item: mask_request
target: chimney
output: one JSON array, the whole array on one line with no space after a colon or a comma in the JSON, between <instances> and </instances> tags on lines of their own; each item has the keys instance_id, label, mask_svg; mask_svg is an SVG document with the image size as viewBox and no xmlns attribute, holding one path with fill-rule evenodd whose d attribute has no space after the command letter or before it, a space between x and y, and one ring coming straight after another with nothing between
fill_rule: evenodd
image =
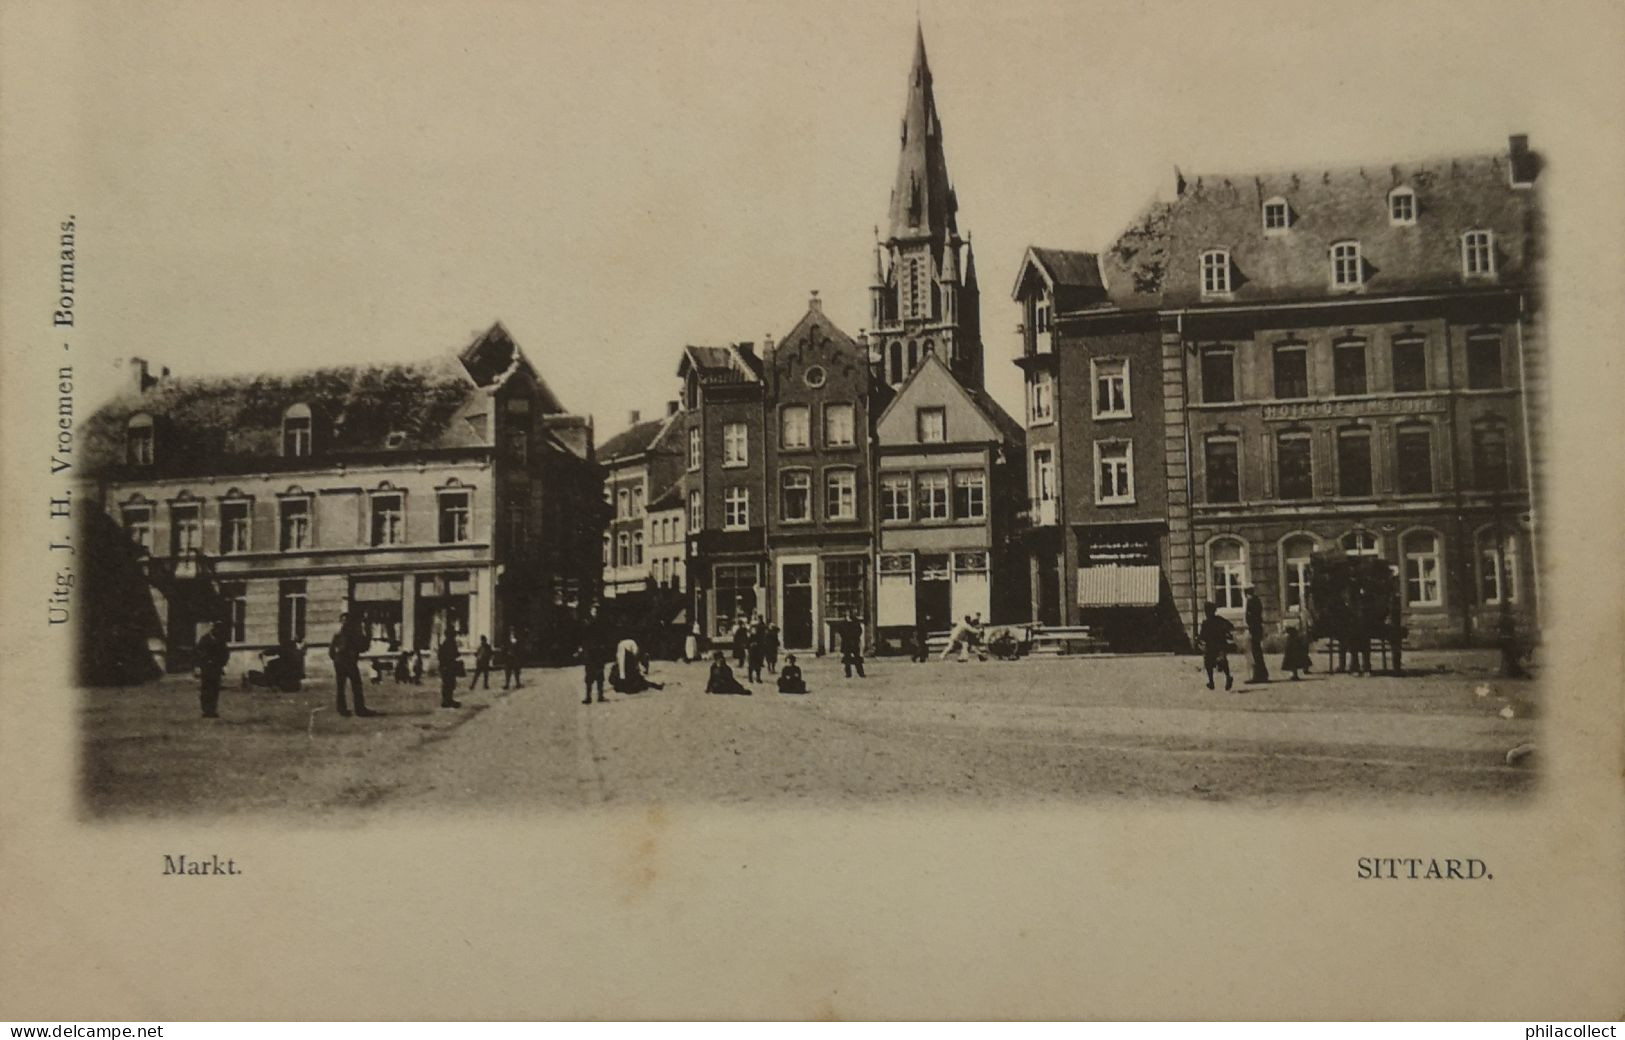
<instances>
[{"instance_id":1,"label":"chimney","mask_svg":"<svg viewBox=\"0 0 1625 1040\"><path fill-rule=\"evenodd\" d=\"M815 289L810 291L811 293L808 306L810 310L822 312L822 302L819 297L819 291Z\"/></svg>"},{"instance_id":2,"label":"chimney","mask_svg":"<svg viewBox=\"0 0 1625 1040\"><path fill-rule=\"evenodd\" d=\"M1534 184L1539 164L1537 156L1528 149L1528 134L1515 134L1509 136L1509 177L1512 185L1526 187Z\"/></svg>"},{"instance_id":3,"label":"chimney","mask_svg":"<svg viewBox=\"0 0 1625 1040\"><path fill-rule=\"evenodd\" d=\"M131 357L128 362L128 388L138 394L146 391L152 383L149 376L148 362L144 359L139 357Z\"/></svg>"},{"instance_id":4,"label":"chimney","mask_svg":"<svg viewBox=\"0 0 1625 1040\"><path fill-rule=\"evenodd\" d=\"M679 408L679 400L668 400L666 403L666 416L670 417L678 414Z\"/></svg>"},{"instance_id":5,"label":"chimney","mask_svg":"<svg viewBox=\"0 0 1625 1040\"><path fill-rule=\"evenodd\" d=\"M640 422L641 416L641 411L634 409L629 412L629 426L635 426Z\"/></svg>"}]
</instances>

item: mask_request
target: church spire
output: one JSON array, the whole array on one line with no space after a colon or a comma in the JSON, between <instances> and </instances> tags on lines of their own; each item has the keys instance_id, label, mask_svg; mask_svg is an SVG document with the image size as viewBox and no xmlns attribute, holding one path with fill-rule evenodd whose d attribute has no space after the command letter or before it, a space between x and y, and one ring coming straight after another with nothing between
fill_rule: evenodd
<instances>
[{"instance_id":1,"label":"church spire","mask_svg":"<svg viewBox=\"0 0 1625 1040\"><path fill-rule=\"evenodd\" d=\"M922 26L917 22L916 47L908 81L908 88L901 130L900 155L889 211L889 238L894 241L928 239L937 245L956 234L955 214L956 204L948 178L942 145L941 128L934 101L931 73L927 59Z\"/></svg>"}]
</instances>

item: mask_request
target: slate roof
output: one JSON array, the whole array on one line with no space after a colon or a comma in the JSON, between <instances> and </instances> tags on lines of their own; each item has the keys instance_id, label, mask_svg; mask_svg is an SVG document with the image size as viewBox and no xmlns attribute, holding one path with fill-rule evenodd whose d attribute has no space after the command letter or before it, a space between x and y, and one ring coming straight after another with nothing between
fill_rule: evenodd
<instances>
[{"instance_id":1,"label":"slate roof","mask_svg":"<svg viewBox=\"0 0 1625 1040\"><path fill-rule=\"evenodd\" d=\"M86 476L152 475L263 470L288 465L310 466L311 458L282 459L282 423L288 407L302 403L310 408L316 458L336 457L489 446L484 423L463 420L489 412L488 392L499 387L523 367L535 376L522 352L498 323L462 350L411 363L325 367L284 374L164 378L140 393L132 389L98 409L81 428ZM142 413L153 417L157 446L153 465L132 469L125 465L126 431L130 418ZM563 412L556 399L537 378L536 400L544 414Z\"/></svg>"},{"instance_id":2,"label":"slate roof","mask_svg":"<svg viewBox=\"0 0 1625 1040\"><path fill-rule=\"evenodd\" d=\"M685 345L677 375L682 378L691 367L699 371L703 380L721 379L752 382L760 380L762 373L762 361L748 343L720 347Z\"/></svg>"},{"instance_id":3,"label":"slate roof","mask_svg":"<svg viewBox=\"0 0 1625 1040\"><path fill-rule=\"evenodd\" d=\"M1387 165L1184 178L1174 201L1150 203L1099 259L1112 304L1124 308L1186 307L1218 302L1234 303L1321 299L1337 294L1330 286L1330 248L1339 241L1358 240L1365 265L1364 295L1470 288L1482 283L1463 276L1460 236L1470 229L1494 231L1498 285L1533 284L1538 256L1538 197L1532 189L1512 186L1509 153L1502 153ZM1232 292L1221 301L1201 296L1200 255L1209 248L1230 250ZM1391 188L1408 187L1416 193L1415 225L1392 225L1387 202ZM1289 230L1266 235L1262 221L1263 203L1276 197L1285 200L1291 213Z\"/></svg>"},{"instance_id":4,"label":"slate roof","mask_svg":"<svg viewBox=\"0 0 1625 1040\"><path fill-rule=\"evenodd\" d=\"M683 481L679 479L653 499L646 507L646 512L651 513L679 507L683 504L684 493Z\"/></svg>"},{"instance_id":5,"label":"slate roof","mask_svg":"<svg viewBox=\"0 0 1625 1040\"><path fill-rule=\"evenodd\" d=\"M622 457L636 455L648 450L654 443L668 422L667 416L656 419L640 422L613 436L599 446L597 453L600 461L607 463Z\"/></svg>"}]
</instances>

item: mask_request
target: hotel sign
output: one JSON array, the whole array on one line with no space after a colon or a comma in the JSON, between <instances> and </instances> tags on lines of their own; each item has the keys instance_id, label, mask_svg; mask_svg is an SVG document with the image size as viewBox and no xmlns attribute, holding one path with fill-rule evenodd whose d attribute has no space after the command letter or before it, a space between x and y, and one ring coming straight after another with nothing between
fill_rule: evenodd
<instances>
[{"instance_id":1,"label":"hotel sign","mask_svg":"<svg viewBox=\"0 0 1625 1040\"><path fill-rule=\"evenodd\" d=\"M1262 416L1265 420L1289 421L1322 418L1347 418L1382 415L1413 415L1444 412L1444 400L1438 397L1400 398L1311 401L1263 405Z\"/></svg>"}]
</instances>

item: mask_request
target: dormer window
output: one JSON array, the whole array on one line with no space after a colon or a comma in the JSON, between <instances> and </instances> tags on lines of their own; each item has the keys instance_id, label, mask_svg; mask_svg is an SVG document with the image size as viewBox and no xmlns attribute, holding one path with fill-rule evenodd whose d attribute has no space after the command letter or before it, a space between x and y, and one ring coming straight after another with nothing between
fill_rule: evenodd
<instances>
[{"instance_id":1,"label":"dormer window","mask_svg":"<svg viewBox=\"0 0 1625 1040\"><path fill-rule=\"evenodd\" d=\"M1414 225L1416 221L1417 207L1415 194L1413 190L1407 187L1394 188L1389 194L1388 199L1390 222L1392 226L1407 226Z\"/></svg>"},{"instance_id":2,"label":"dormer window","mask_svg":"<svg viewBox=\"0 0 1625 1040\"><path fill-rule=\"evenodd\" d=\"M308 405L301 403L289 407L283 416L283 457L309 457L312 453L312 415Z\"/></svg>"},{"instance_id":3,"label":"dormer window","mask_svg":"<svg viewBox=\"0 0 1625 1040\"><path fill-rule=\"evenodd\" d=\"M127 425L126 454L126 462L132 466L149 466L153 464L155 455L154 446L154 424L151 415L137 414L130 419Z\"/></svg>"},{"instance_id":4,"label":"dormer window","mask_svg":"<svg viewBox=\"0 0 1625 1040\"><path fill-rule=\"evenodd\" d=\"M1040 296L1034 300L1034 310L1033 323L1035 333L1040 335L1049 332L1051 312L1050 299L1046 296Z\"/></svg>"},{"instance_id":5,"label":"dormer window","mask_svg":"<svg viewBox=\"0 0 1625 1040\"><path fill-rule=\"evenodd\" d=\"M1464 276L1471 278L1493 278L1496 273L1495 265L1493 231L1485 230L1471 230L1462 235L1462 259Z\"/></svg>"},{"instance_id":6,"label":"dormer window","mask_svg":"<svg viewBox=\"0 0 1625 1040\"><path fill-rule=\"evenodd\" d=\"M1290 210L1285 198L1276 197L1265 201L1262 207L1262 219L1263 229L1266 234L1282 234L1290 228Z\"/></svg>"},{"instance_id":7,"label":"dormer window","mask_svg":"<svg viewBox=\"0 0 1625 1040\"><path fill-rule=\"evenodd\" d=\"M1202 295L1219 295L1228 294L1231 290L1230 254L1226 249L1212 249L1202 252L1201 259Z\"/></svg>"},{"instance_id":8,"label":"dormer window","mask_svg":"<svg viewBox=\"0 0 1625 1040\"><path fill-rule=\"evenodd\" d=\"M1358 288L1363 285L1363 267L1360 244L1356 241L1347 241L1334 244L1331 249L1331 287L1341 289Z\"/></svg>"}]
</instances>

